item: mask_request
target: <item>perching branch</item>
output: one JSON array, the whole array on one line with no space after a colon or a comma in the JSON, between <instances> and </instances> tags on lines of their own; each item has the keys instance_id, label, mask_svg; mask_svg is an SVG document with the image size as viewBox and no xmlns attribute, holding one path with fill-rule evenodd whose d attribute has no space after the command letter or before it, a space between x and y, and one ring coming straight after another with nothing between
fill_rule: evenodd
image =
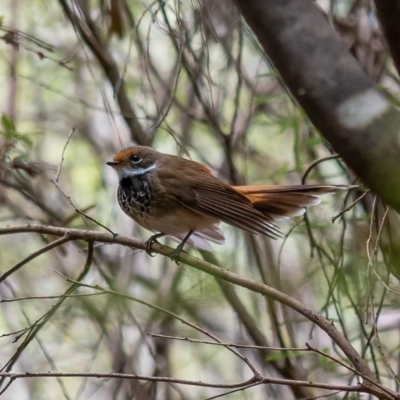
<instances>
[{"instance_id":1,"label":"perching branch","mask_svg":"<svg viewBox=\"0 0 400 400\"><path fill-rule=\"evenodd\" d=\"M119 379L140 380L152 382L162 382L189 385L192 386L218 388L242 388L254 383L285 385L297 385L331 390L351 392L363 392L365 388L361 385L354 386L330 384L308 381L293 381L282 379L260 377L258 381L254 378L241 382L229 384L216 384L207 382L186 380L166 377L135 375L119 373L72 373L50 372L36 372L14 373L6 373L0 372L0 377L13 379L12 380L24 378L51 377L62 377L64 378L73 377L113 379Z\"/></svg>"}]
</instances>

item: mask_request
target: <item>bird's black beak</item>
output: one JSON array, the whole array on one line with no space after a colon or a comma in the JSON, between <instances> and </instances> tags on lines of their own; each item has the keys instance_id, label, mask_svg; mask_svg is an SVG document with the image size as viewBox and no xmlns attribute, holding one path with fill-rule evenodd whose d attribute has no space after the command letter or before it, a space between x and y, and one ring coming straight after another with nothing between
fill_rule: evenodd
<instances>
[{"instance_id":1,"label":"bird's black beak","mask_svg":"<svg viewBox=\"0 0 400 400\"><path fill-rule=\"evenodd\" d=\"M110 162L106 162L107 165L113 167L117 166L121 163L113 161L108 161Z\"/></svg>"}]
</instances>

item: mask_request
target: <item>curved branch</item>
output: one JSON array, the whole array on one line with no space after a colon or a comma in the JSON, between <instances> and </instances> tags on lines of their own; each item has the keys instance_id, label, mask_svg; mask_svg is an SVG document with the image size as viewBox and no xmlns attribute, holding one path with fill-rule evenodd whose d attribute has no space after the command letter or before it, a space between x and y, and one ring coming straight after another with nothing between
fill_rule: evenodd
<instances>
[{"instance_id":1,"label":"curved branch","mask_svg":"<svg viewBox=\"0 0 400 400\"><path fill-rule=\"evenodd\" d=\"M59 239L52 242L46 246L29 255L29 256L19 262L13 267L0 276L0 283L2 282L15 272L32 260L56 247L57 247L71 240L71 238L69 237L64 237Z\"/></svg>"},{"instance_id":2,"label":"curved branch","mask_svg":"<svg viewBox=\"0 0 400 400\"><path fill-rule=\"evenodd\" d=\"M14 373L8 373L0 372L0 377L9 378L12 380L23 378L52 377L60 377L64 378L73 377L99 378L108 379L112 378L117 379L142 380L152 382L162 382L189 385L192 386L218 388L244 388L247 386L258 382L262 384L296 385L332 390L336 390L350 392L364 392L365 388L361 385L353 386L329 384L309 381L291 381L291 380L262 377L257 381L254 377L246 381L232 384L218 384L165 377L136 375L132 374L114 373L73 373L51 372L36 372Z\"/></svg>"}]
</instances>

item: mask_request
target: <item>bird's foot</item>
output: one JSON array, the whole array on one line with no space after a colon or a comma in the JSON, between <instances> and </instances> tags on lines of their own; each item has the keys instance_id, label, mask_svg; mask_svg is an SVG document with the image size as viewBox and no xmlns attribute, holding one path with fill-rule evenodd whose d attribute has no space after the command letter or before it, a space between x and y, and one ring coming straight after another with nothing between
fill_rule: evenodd
<instances>
[{"instance_id":1,"label":"bird's foot","mask_svg":"<svg viewBox=\"0 0 400 400\"><path fill-rule=\"evenodd\" d=\"M180 264L178 260L179 257L182 252L185 253L186 253L183 249L185 243L183 242L177 246L173 252L171 256L171 260L176 262L175 263L178 265Z\"/></svg>"},{"instance_id":2,"label":"bird's foot","mask_svg":"<svg viewBox=\"0 0 400 400\"><path fill-rule=\"evenodd\" d=\"M152 257L156 256L155 255L155 253L152 253L151 248L153 243L158 243L157 239L166 235L162 233L158 233L150 237L145 243L145 250L148 255Z\"/></svg>"},{"instance_id":3,"label":"bird's foot","mask_svg":"<svg viewBox=\"0 0 400 400\"><path fill-rule=\"evenodd\" d=\"M195 230L191 229L189 231L183 240L177 247L173 252L171 256L171 260L175 262L178 266L179 264L179 262L177 261L180 255L183 250L184 246L194 231Z\"/></svg>"}]
</instances>

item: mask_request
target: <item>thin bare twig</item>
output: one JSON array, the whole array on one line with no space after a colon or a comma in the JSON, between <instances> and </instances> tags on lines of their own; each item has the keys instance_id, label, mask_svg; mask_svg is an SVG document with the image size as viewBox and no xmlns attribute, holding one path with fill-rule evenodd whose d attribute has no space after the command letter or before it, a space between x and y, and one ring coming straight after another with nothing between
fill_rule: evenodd
<instances>
[{"instance_id":1,"label":"thin bare twig","mask_svg":"<svg viewBox=\"0 0 400 400\"><path fill-rule=\"evenodd\" d=\"M231 352L238 357L247 364L253 373L255 377L259 377L261 375L259 373L252 363L244 356L235 350L228 346L225 346L217 337L201 327L198 326L183 318L175 313L153 304L144 301L134 297L130 296L111 290L104 289L99 286L94 286L75 281L69 278L58 272L56 272L60 275L64 277L67 281L83 287L91 288L92 289L101 291L104 293L115 295L137 302L146 306L162 312L171 316L178 320L184 324L191 327L196 330L211 338Z\"/></svg>"},{"instance_id":2,"label":"thin bare twig","mask_svg":"<svg viewBox=\"0 0 400 400\"><path fill-rule=\"evenodd\" d=\"M340 217L344 214L349 211L366 196L370 191L371 190L367 190L353 202L338 214L335 216L331 218L331 222L333 223Z\"/></svg>"},{"instance_id":3,"label":"thin bare twig","mask_svg":"<svg viewBox=\"0 0 400 400\"><path fill-rule=\"evenodd\" d=\"M189 385L192 386L216 388L243 388L256 383L256 378L253 377L246 381L229 384L218 384L206 382L164 377L136 375L132 374L114 373L85 373L79 372L75 373L67 372L28 372L20 373L0 372L0 377L5 378L9 378L13 380L24 378L35 378L40 377L51 378L60 377L64 378L73 377L88 377L108 379L116 379L139 380L154 382L162 382ZM339 385L316 382L308 381L293 381L284 379L261 377L259 381L262 384L293 385L297 385L332 390L337 390L349 392L365 392L365 388L361 385L354 386L346 385Z\"/></svg>"},{"instance_id":4,"label":"thin bare twig","mask_svg":"<svg viewBox=\"0 0 400 400\"><path fill-rule=\"evenodd\" d=\"M80 215L87 228L89 228L89 227L85 219L85 218L93 222L99 226L105 229L112 234L115 235L115 233L107 227L88 215L79 210L72 201L70 197L71 196L66 195L55 181L51 180L51 181L65 198L66 198L69 203L74 209L74 211Z\"/></svg>"},{"instance_id":5,"label":"thin bare twig","mask_svg":"<svg viewBox=\"0 0 400 400\"><path fill-rule=\"evenodd\" d=\"M260 381L255 383L253 383L242 388L231 390L227 392L214 396L206 398L205 400L213 400L219 398L221 398L230 394L237 393L235 392L243 391L250 388L261 385Z\"/></svg>"},{"instance_id":6,"label":"thin bare twig","mask_svg":"<svg viewBox=\"0 0 400 400\"><path fill-rule=\"evenodd\" d=\"M38 250L22 260L15 265L3 274L0 277L0 283L2 282L15 272L32 260L56 247L57 247L71 240L71 238L67 236L56 240L52 242L46 246Z\"/></svg>"},{"instance_id":7,"label":"thin bare twig","mask_svg":"<svg viewBox=\"0 0 400 400\"><path fill-rule=\"evenodd\" d=\"M245 345L229 343L217 342L213 342L196 339L192 338L184 337L180 337L165 335L150 333L148 333L149 336L174 340L183 341L194 343L207 344L211 345L215 345L227 347L241 348L248 349L261 349L275 351L303 351L307 352L312 351L308 347L303 348L290 348L274 347L270 347L251 345Z\"/></svg>"},{"instance_id":8,"label":"thin bare twig","mask_svg":"<svg viewBox=\"0 0 400 400\"><path fill-rule=\"evenodd\" d=\"M340 360L330 355L319 350L314 348L307 343L306 344L306 345L310 350L315 352L341 365L354 373L359 376L359 374L355 369L348 365L344 363ZM366 376L361 376L362 378L366 380L371 384L378 386L381 390L385 392L391 396L395 398L398 398L393 391L384 387L384 386Z\"/></svg>"},{"instance_id":9,"label":"thin bare twig","mask_svg":"<svg viewBox=\"0 0 400 400\"><path fill-rule=\"evenodd\" d=\"M301 182L303 184L305 184L308 176L315 167L319 164L323 162L331 160L340 158L340 155L336 154L334 155L328 156L317 160L310 165L307 169L303 175Z\"/></svg>"},{"instance_id":10,"label":"thin bare twig","mask_svg":"<svg viewBox=\"0 0 400 400\"><path fill-rule=\"evenodd\" d=\"M62 151L61 159L60 163L58 167L57 174L55 182L59 183L58 182L61 171L62 165L64 161L64 155L67 147L71 139L73 134L75 131L75 127L72 127L70 133L68 134L66 142Z\"/></svg>"},{"instance_id":11,"label":"thin bare twig","mask_svg":"<svg viewBox=\"0 0 400 400\"><path fill-rule=\"evenodd\" d=\"M95 296L104 295L104 293L81 293L77 294L68 294L70 295L64 294L59 295L39 296L29 296L16 298L8 299L0 299L0 304L3 303L9 303L22 301L31 300L45 300L58 299L68 297L74 298L75 297L91 297ZM0 335L0 337L2 336L6 336L4 335Z\"/></svg>"},{"instance_id":12,"label":"thin bare twig","mask_svg":"<svg viewBox=\"0 0 400 400\"><path fill-rule=\"evenodd\" d=\"M69 6L67 0L59 0L60 5L69 20L86 45L91 51L98 61L106 76L114 90L119 89L115 93L121 112L124 117L126 123L130 130L132 138L139 144L149 144L149 138L145 137L144 133L133 108L129 100L124 83L120 79L120 75L117 64L113 58L108 48L102 41L96 25L91 19L89 15L84 15L85 20L79 19Z\"/></svg>"},{"instance_id":13,"label":"thin bare twig","mask_svg":"<svg viewBox=\"0 0 400 400\"><path fill-rule=\"evenodd\" d=\"M20 356L30 343L47 323L55 314L60 307L62 305L66 298L61 298L48 312L41 317L29 328L23 334L27 332L27 336L12 357L4 364L0 370L3 373L8 373L16 362ZM93 258L93 241L89 240L88 243L88 249L86 261L82 271L76 280L79 281L85 277L89 270L92 264ZM78 287L75 283L66 290L65 294L70 294ZM7 377L0 374L0 387L4 381ZM0 396L6 390L7 386L0 392ZM15 341L19 339L19 337L15 339Z\"/></svg>"}]
</instances>

